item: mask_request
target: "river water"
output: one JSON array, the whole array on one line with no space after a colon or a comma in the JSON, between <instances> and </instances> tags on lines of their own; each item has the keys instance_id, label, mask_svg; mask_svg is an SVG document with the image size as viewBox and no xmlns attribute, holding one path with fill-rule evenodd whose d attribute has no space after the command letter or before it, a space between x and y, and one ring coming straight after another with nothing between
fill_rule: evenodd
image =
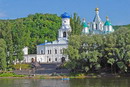
<instances>
[{"instance_id":1,"label":"river water","mask_svg":"<svg viewBox=\"0 0 130 87\"><path fill-rule=\"evenodd\" d=\"M123 78L96 78L80 79L71 79L68 81L64 80L64 81L60 79L0 79L0 87L130 87L130 77L127 77Z\"/></svg>"}]
</instances>

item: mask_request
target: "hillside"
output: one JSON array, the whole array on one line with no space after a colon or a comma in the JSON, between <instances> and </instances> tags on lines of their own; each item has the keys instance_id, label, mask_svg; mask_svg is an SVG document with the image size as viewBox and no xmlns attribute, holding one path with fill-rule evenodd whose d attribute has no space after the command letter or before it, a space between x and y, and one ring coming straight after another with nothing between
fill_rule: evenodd
<instances>
[{"instance_id":1,"label":"hillside","mask_svg":"<svg viewBox=\"0 0 130 87\"><path fill-rule=\"evenodd\" d=\"M15 47L21 44L20 48L24 47L22 46L27 46L31 49L29 53L35 53L35 48L37 44L42 43L46 40L51 41L55 40L57 37L57 32L61 25L61 18L54 14L41 14L37 13L33 15L29 15L28 17L16 19L14 20L0 20L0 38L6 39L5 40L9 45L11 40L11 44L12 43L14 48L12 49L16 49ZM10 40L9 39L10 37ZM8 42L9 40L9 43Z\"/></svg>"},{"instance_id":2,"label":"hillside","mask_svg":"<svg viewBox=\"0 0 130 87\"><path fill-rule=\"evenodd\" d=\"M23 53L22 49L26 46L29 47L29 54L36 54L36 45L40 44L45 42L45 40L49 41L53 41L57 39L58 35L58 29L60 28L61 24L61 17L60 17L55 14L44 14L38 13L34 14L28 15L28 17L15 19L13 20L0 20L0 65L1 63L0 69L6 69L7 66L14 63L12 62L17 60L19 61L23 60ZM75 15L71 18L72 34L81 34L82 25L79 15L78 17L76 13L73 14Z\"/></svg>"},{"instance_id":3,"label":"hillside","mask_svg":"<svg viewBox=\"0 0 130 87\"><path fill-rule=\"evenodd\" d=\"M119 29L122 27L130 29L130 24L126 25L120 25L119 26L117 25L112 27L116 30Z\"/></svg>"}]
</instances>

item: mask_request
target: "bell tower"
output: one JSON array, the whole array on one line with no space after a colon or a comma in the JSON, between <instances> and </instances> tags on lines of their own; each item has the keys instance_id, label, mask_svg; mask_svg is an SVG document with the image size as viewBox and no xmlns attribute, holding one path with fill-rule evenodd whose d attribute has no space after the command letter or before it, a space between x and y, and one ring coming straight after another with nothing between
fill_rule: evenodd
<instances>
[{"instance_id":1,"label":"bell tower","mask_svg":"<svg viewBox=\"0 0 130 87\"><path fill-rule=\"evenodd\" d=\"M62 20L62 25L58 32L58 40L62 40L60 39L64 40L68 40L69 32L71 32L70 19L70 15L69 14L65 12L65 14L64 12L61 16Z\"/></svg>"}]
</instances>

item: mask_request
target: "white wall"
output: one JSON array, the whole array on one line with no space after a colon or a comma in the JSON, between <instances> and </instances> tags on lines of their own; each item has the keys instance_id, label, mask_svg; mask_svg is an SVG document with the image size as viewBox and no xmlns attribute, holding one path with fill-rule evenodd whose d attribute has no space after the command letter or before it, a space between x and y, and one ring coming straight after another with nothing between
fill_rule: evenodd
<instances>
[{"instance_id":1,"label":"white wall","mask_svg":"<svg viewBox=\"0 0 130 87\"><path fill-rule=\"evenodd\" d=\"M28 55L28 47L24 47L23 50L24 55Z\"/></svg>"},{"instance_id":2,"label":"white wall","mask_svg":"<svg viewBox=\"0 0 130 87\"><path fill-rule=\"evenodd\" d=\"M29 55L24 55L24 59L23 62L30 63L32 62L32 58L34 58L34 60L37 56L37 54L31 54Z\"/></svg>"},{"instance_id":3,"label":"white wall","mask_svg":"<svg viewBox=\"0 0 130 87\"><path fill-rule=\"evenodd\" d=\"M66 44L50 44L52 45L47 45L43 46L45 45L37 46L37 52L39 53L36 54L24 55L24 60L26 63L30 63L32 60L32 58L37 59L37 62L44 63L52 63L61 62L61 58L63 57L67 58L65 59L68 60L68 57L67 57L61 53L61 49L63 53L63 49L68 47L68 45ZM45 51L45 54L41 54L40 51L41 50ZM55 52L55 48L57 51L57 55ZM48 51L49 49L49 53L48 55ZM50 52L51 49L51 54Z\"/></svg>"}]
</instances>

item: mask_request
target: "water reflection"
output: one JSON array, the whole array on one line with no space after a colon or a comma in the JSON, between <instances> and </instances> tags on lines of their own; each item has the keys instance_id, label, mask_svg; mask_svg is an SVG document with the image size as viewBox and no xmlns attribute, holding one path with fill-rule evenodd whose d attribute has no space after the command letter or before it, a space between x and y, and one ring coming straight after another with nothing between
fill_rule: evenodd
<instances>
[{"instance_id":1,"label":"water reflection","mask_svg":"<svg viewBox=\"0 0 130 87\"><path fill-rule=\"evenodd\" d=\"M96 79L92 78L90 79L70 79L69 81L65 81L58 79L45 79L47 80L43 79L0 79L0 87L129 87L130 85L130 78L94 78Z\"/></svg>"},{"instance_id":2,"label":"water reflection","mask_svg":"<svg viewBox=\"0 0 130 87\"><path fill-rule=\"evenodd\" d=\"M86 80L82 79L79 79L75 80L77 79L70 80L70 87L129 87L130 83L130 78L99 78L101 79L97 78L95 79L84 79Z\"/></svg>"}]
</instances>

